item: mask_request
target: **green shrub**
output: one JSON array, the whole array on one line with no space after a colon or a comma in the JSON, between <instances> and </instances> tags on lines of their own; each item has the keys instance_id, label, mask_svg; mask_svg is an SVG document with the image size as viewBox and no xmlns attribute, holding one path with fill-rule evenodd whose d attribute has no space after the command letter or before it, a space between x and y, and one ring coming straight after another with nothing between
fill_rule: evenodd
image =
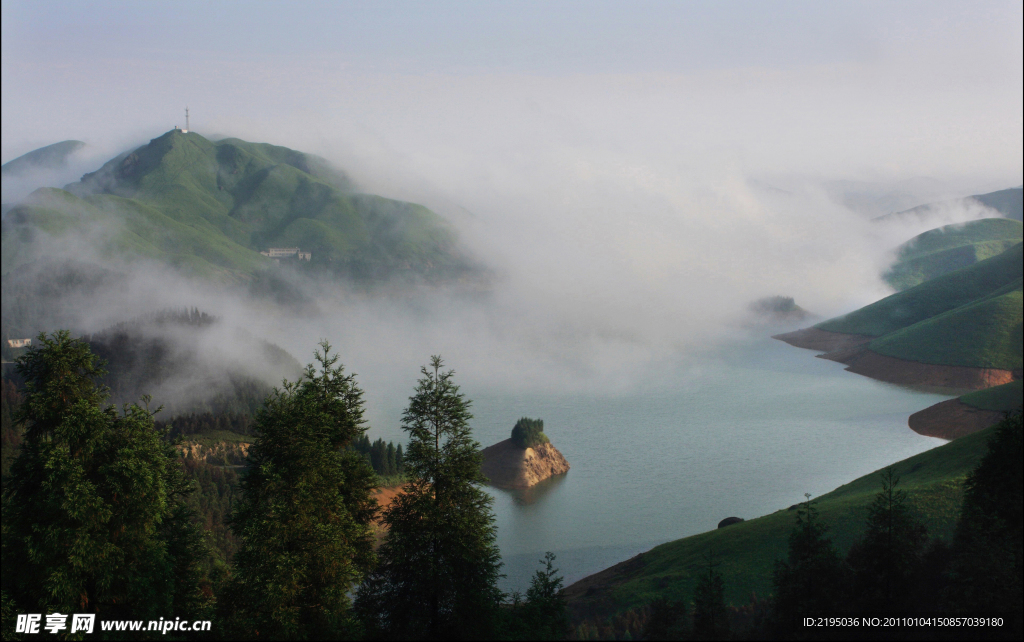
<instances>
[{"instance_id":1,"label":"green shrub","mask_svg":"<svg viewBox=\"0 0 1024 642\"><path fill-rule=\"evenodd\" d=\"M549 442L548 438L543 432L543 419L531 419L524 417L517 421L512 431L511 436L512 441L518 446L523 449L534 447Z\"/></svg>"}]
</instances>

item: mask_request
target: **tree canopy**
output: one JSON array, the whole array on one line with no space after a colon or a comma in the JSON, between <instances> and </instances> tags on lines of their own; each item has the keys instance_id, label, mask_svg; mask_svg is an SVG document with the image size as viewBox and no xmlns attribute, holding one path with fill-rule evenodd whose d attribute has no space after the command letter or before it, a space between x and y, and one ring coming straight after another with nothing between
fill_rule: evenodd
<instances>
[{"instance_id":1,"label":"tree canopy","mask_svg":"<svg viewBox=\"0 0 1024 642\"><path fill-rule=\"evenodd\" d=\"M512 441L519 447L523 449L530 448L549 442L548 438L543 431L544 425L542 419L532 419L524 417L517 421L512 430L511 437Z\"/></svg>"},{"instance_id":2,"label":"tree canopy","mask_svg":"<svg viewBox=\"0 0 1024 642\"><path fill-rule=\"evenodd\" d=\"M388 530L378 551L379 565L361 586L356 605L371 635L401 638L472 639L490 637L496 631L502 594L497 585L501 565L491 504L493 500L479 488L486 480L479 469L482 460L479 444L471 438L469 403L453 381L454 371L442 371L442 358L433 356L429 368L425 367L403 416L403 429L410 435L404 461L408 481L397 498L383 514L382 522Z\"/></svg>"},{"instance_id":3,"label":"tree canopy","mask_svg":"<svg viewBox=\"0 0 1024 642\"><path fill-rule=\"evenodd\" d=\"M108 391L95 383L103 373L102 364L84 343L62 331L39 335L37 344L18 360L16 369L24 379L25 397L16 417L25 427L24 440L4 488L3 543L3 591L5 599L22 611L95 612L110 618L150 618L170 614L197 615L208 605L200 590L200 569L205 550L202 533L184 499L193 489L182 470L176 453L156 429L149 408L134 404L118 409L104 405Z\"/></svg>"},{"instance_id":4,"label":"tree canopy","mask_svg":"<svg viewBox=\"0 0 1024 642\"><path fill-rule=\"evenodd\" d=\"M365 432L362 392L351 375L346 375L327 342L322 342L315 356L318 368L310 364L298 382L286 382L267 401L255 420L256 439L248 454L248 466L241 479L243 494L232 519L232 528L242 542L235 559L235 574L224 601L233 634L277 638L299 638L341 636L351 631L350 594L374 561L370 523L378 508L371 494L375 476L363 457L348 447Z\"/></svg>"}]
</instances>

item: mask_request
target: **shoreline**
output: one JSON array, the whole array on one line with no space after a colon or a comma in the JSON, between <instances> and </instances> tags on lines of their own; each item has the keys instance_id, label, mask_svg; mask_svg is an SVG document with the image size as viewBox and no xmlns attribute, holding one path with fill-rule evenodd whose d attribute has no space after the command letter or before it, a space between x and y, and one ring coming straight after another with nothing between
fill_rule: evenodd
<instances>
[{"instance_id":1,"label":"shoreline","mask_svg":"<svg viewBox=\"0 0 1024 642\"><path fill-rule=\"evenodd\" d=\"M812 327L771 337L797 347L814 350L821 353L817 357L845 364L850 372L881 381L928 390L963 392L979 390L1011 382L1019 376L1012 370L922 363L885 355L872 351L868 345L875 338L864 335L846 334L827 331Z\"/></svg>"},{"instance_id":2,"label":"shoreline","mask_svg":"<svg viewBox=\"0 0 1024 642\"><path fill-rule=\"evenodd\" d=\"M908 424L911 429L924 436L953 440L982 430L1000 421L1005 413L999 411L985 410L968 405L957 399L950 399L928 407L911 415L908 419Z\"/></svg>"}]
</instances>

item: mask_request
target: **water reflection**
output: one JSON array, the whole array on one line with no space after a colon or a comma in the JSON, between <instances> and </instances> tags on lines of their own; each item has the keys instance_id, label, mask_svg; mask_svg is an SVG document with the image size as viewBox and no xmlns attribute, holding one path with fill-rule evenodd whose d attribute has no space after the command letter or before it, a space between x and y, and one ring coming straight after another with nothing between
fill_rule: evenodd
<instances>
[{"instance_id":1,"label":"water reflection","mask_svg":"<svg viewBox=\"0 0 1024 642\"><path fill-rule=\"evenodd\" d=\"M548 478L527 489L506 489L495 487L491 487L494 494L501 493L511 498L513 503L517 505L532 505L544 499L556 490L565 480L568 474L568 472Z\"/></svg>"}]
</instances>

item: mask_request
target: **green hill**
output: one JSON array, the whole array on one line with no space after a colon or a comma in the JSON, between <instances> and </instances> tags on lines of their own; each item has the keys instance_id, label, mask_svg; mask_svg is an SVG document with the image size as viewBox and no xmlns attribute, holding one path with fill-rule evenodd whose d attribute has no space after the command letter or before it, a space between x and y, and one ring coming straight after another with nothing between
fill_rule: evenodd
<instances>
[{"instance_id":1,"label":"green hill","mask_svg":"<svg viewBox=\"0 0 1024 642\"><path fill-rule=\"evenodd\" d=\"M1015 282L991 295L888 334L870 343L869 348L879 354L922 363L1016 370L1024 368L1024 355L1022 317L1022 281L1019 277Z\"/></svg>"},{"instance_id":2,"label":"green hill","mask_svg":"<svg viewBox=\"0 0 1024 642\"><path fill-rule=\"evenodd\" d=\"M0 166L0 175L7 177L35 169L51 169L60 167L66 164L68 156L85 146L85 142L74 140L66 140L34 150L16 158Z\"/></svg>"},{"instance_id":3,"label":"green hill","mask_svg":"<svg viewBox=\"0 0 1024 642\"><path fill-rule=\"evenodd\" d=\"M970 197L986 206L997 210L1009 219L1013 219L1019 221L1024 221L1024 188L1020 187L1016 187L976 196Z\"/></svg>"},{"instance_id":4,"label":"green hill","mask_svg":"<svg viewBox=\"0 0 1024 642\"><path fill-rule=\"evenodd\" d=\"M978 204L994 209L1007 218L1019 221L1024 220L1024 200L1022 196L1024 189L1020 186L988 193L937 203L925 204L913 208L876 217L874 221L889 221L901 219L912 219L924 217L939 204L948 206Z\"/></svg>"},{"instance_id":5,"label":"green hill","mask_svg":"<svg viewBox=\"0 0 1024 642\"><path fill-rule=\"evenodd\" d=\"M877 337L867 345L873 352L906 360L931 364L1019 370L1024 364L1024 347L1022 343L1022 275L1024 260L1023 244L1018 243L1005 252L966 267L941 275L843 316L820 323L815 327L827 331Z\"/></svg>"},{"instance_id":6,"label":"green hill","mask_svg":"<svg viewBox=\"0 0 1024 642\"><path fill-rule=\"evenodd\" d=\"M775 560L787 555L788 537L794 525L794 510L780 510L772 514L660 545L640 556L569 588L570 605L576 613L597 612L608 614L649 603L656 598L691 599L700 573L706 570L706 554L712 549L724 579L727 602L746 605L753 591L763 597L772 592L771 578ZM986 444L994 428L988 428L892 465L901 479L900 487L907 492L909 504L927 526L930 535L949 539L952 535L962 499L962 482L986 452ZM880 487L880 471L875 471L818 498L816 502L822 521L828 525L837 547L843 555L864 530L867 508Z\"/></svg>"},{"instance_id":7,"label":"green hill","mask_svg":"<svg viewBox=\"0 0 1024 642\"><path fill-rule=\"evenodd\" d=\"M984 410L1003 412L1019 409L1024 403L1024 380L1019 379L1009 383L965 394L958 399L963 403Z\"/></svg>"},{"instance_id":8,"label":"green hill","mask_svg":"<svg viewBox=\"0 0 1024 642\"><path fill-rule=\"evenodd\" d=\"M165 261L198 275L226 280L250 279L273 262L259 253L270 247L296 247L312 252L311 268L357 278L386 279L402 275L444 279L469 270L453 228L446 221L423 206L354 192L348 179L322 159L283 147L231 139L214 141L175 129L131 152L117 157L63 190L39 190L25 202L12 208L5 219L3 268L4 274L32 256L23 246L37 229L62 238L87 235L98 240L101 251L126 258L151 258Z\"/></svg>"},{"instance_id":9,"label":"green hill","mask_svg":"<svg viewBox=\"0 0 1024 642\"><path fill-rule=\"evenodd\" d=\"M904 290L941 275L999 254L1024 240L1024 226L1020 221L1005 219L983 219L962 224L949 225L925 232L899 247L897 251L897 261L884 277L896 290Z\"/></svg>"},{"instance_id":10,"label":"green hill","mask_svg":"<svg viewBox=\"0 0 1024 642\"><path fill-rule=\"evenodd\" d=\"M937 277L907 290L897 293L843 316L820 323L816 327L828 331L879 337L983 298L1019 281L1022 276L1022 262L1024 254L1020 243L1002 254Z\"/></svg>"}]
</instances>

